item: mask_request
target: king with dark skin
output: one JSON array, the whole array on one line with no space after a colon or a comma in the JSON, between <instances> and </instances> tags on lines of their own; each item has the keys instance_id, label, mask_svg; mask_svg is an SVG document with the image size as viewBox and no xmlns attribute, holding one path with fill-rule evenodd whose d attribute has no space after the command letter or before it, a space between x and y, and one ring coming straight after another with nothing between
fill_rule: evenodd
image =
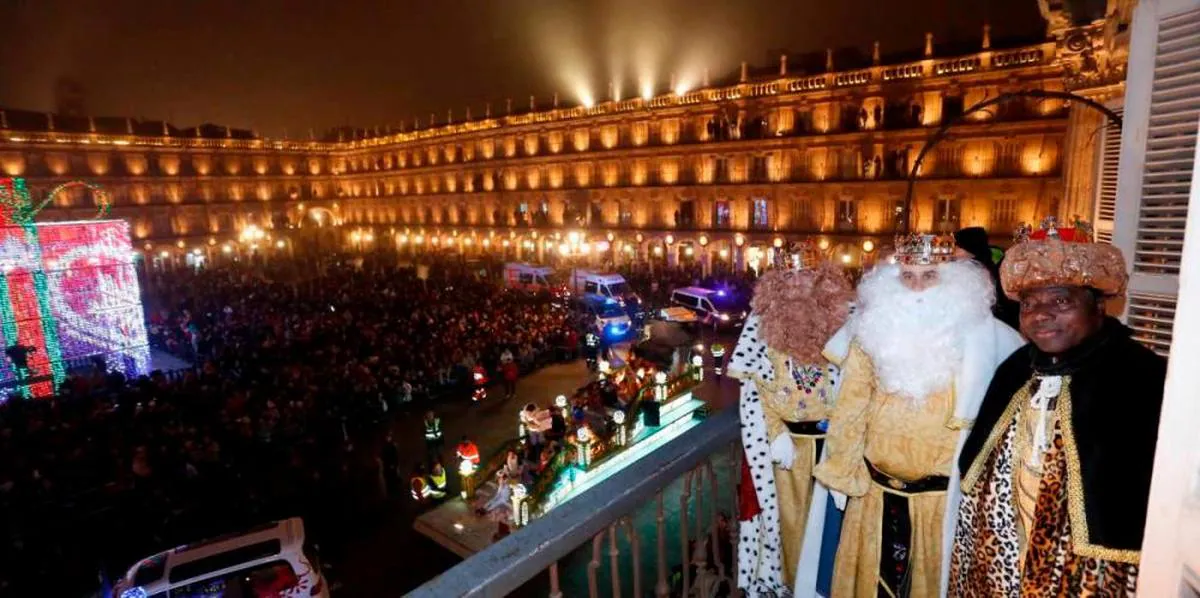
<instances>
[{"instance_id":1,"label":"king with dark skin","mask_svg":"<svg viewBox=\"0 0 1200 598\"><path fill-rule=\"evenodd\" d=\"M1047 287L1027 290L1020 297L1020 332L1046 354L1057 355L1076 347L1099 330L1105 319L1104 298L1093 290L1082 287Z\"/></svg>"}]
</instances>

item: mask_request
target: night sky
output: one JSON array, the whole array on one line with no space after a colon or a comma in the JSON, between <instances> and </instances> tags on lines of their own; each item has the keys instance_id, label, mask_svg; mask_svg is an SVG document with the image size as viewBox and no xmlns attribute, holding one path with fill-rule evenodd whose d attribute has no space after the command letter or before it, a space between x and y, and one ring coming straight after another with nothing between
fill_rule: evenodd
<instances>
[{"instance_id":1,"label":"night sky","mask_svg":"<svg viewBox=\"0 0 1200 598\"><path fill-rule=\"evenodd\" d=\"M469 104L476 118L490 100L495 115L502 112L506 97L527 108L531 93L546 103L557 90L564 105L577 103L582 92L604 98L608 79L619 77L624 97L636 96L639 78L653 78L659 91L666 88L670 71L697 82L706 64L714 76L734 70L742 59L758 65L774 63L781 48L797 52L856 46L867 52L877 38L884 52L922 48L924 31L933 31L936 40L979 38L983 21L991 22L993 38L1040 35L1045 29L1034 0L520 0L0 0L0 106L47 111L54 107L54 82L61 77L73 78L85 87L88 113L165 119L182 126L211 122L255 129L263 135L300 137L338 125L370 126L428 121L431 111L443 122L449 107L459 120Z\"/></svg>"}]
</instances>

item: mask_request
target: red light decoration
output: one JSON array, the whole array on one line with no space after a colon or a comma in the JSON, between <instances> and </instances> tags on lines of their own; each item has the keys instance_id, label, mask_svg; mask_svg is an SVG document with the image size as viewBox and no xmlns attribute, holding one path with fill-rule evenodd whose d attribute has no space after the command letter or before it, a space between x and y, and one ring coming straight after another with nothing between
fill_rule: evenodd
<instances>
[{"instance_id":1,"label":"red light decoration","mask_svg":"<svg viewBox=\"0 0 1200 598\"><path fill-rule=\"evenodd\" d=\"M134 376L148 371L149 351L128 226L124 221L96 221L35 224L32 219L46 202L33 207L22 180L0 178L0 332L7 355L0 367L0 395L43 396L51 394L73 365L86 365L91 356L102 355L109 368ZM17 351L16 346L30 351Z\"/></svg>"}]
</instances>

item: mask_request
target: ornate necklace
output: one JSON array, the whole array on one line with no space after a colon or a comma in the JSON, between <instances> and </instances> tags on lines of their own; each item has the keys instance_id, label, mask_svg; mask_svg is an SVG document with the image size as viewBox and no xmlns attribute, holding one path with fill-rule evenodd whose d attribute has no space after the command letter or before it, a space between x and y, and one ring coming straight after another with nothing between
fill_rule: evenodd
<instances>
[{"instance_id":1,"label":"ornate necklace","mask_svg":"<svg viewBox=\"0 0 1200 598\"><path fill-rule=\"evenodd\" d=\"M825 368L821 366L802 366L798 367L789 360L789 367L794 381L798 390L802 390L807 395L812 395L819 385L824 381L826 374Z\"/></svg>"}]
</instances>

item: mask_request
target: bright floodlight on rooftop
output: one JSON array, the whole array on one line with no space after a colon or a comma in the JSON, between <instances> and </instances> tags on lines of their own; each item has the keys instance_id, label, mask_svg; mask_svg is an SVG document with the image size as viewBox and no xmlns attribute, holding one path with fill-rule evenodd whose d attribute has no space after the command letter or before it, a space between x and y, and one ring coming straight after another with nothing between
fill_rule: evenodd
<instances>
[{"instance_id":1,"label":"bright floodlight on rooftop","mask_svg":"<svg viewBox=\"0 0 1200 598\"><path fill-rule=\"evenodd\" d=\"M585 90L578 90L578 95L580 103L586 108L592 108L595 104L595 100L593 96L589 91Z\"/></svg>"}]
</instances>

